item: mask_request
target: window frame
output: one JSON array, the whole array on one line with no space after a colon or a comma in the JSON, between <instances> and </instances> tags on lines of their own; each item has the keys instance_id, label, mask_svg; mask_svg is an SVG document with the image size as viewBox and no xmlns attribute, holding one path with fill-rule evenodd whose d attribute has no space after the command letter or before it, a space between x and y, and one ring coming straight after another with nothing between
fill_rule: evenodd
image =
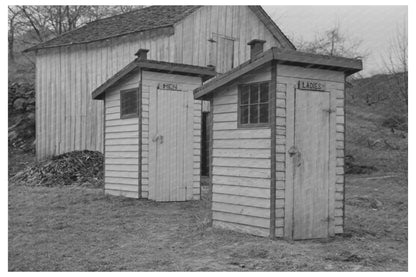
<instances>
[{"instance_id":1,"label":"window frame","mask_svg":"<svg viewBox=\"0 0 416 277\"><path fill-rule=\"evenodd\" d=\"M139 88L132 88L130 89L120 90L120 119L123 119L134 118L138 117L140 112L139 99L140 94L139 91L140 91ZM123 103L122 99L125 94L133 92L133 90L136 94L136 104L137 108L135 113L128 113L130 114L123 113L122 103Z\"/></svg>"},{"instance_id":2,"label":"window frame","mask_svg":"<svg viewBox=\"0 0 416 277\"><path fill-rule=\"evenodd\" d=\"M270 81L265 81L246 83L239 84L238 87L237 120L237 128L241 129L248 128L266 128L271 126L271 91L270 87L271 85L271 81L269 80ZM268 85L268 122L266 123L247 123L245 124L241 123L241 99L242 87L245 86L257 85L259 86L265 83L269 84ZM249 110L248 120L250 121L250 112ZM258 115L260 118L260 108L258 111ZM262 102L260 102L256 104L260 107L261 103ZM260 91L259 93L259 99L260 97ZM246 104L249 106L250 108L250 104ZM250 98L250 93L248 97Z\"/></svg>"}]
</instances>

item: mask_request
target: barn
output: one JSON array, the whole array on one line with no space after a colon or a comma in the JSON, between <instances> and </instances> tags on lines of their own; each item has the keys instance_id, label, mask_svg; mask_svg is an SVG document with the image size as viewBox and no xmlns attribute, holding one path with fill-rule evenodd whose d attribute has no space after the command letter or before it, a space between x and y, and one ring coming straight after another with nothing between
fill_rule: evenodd
<instances>
[{"instance_id":1,"label":"barn","mask_svg":"<svg viewBox=\"0 0 416 277\"><path fill-rule=\"evenodd\" d=\"M251 57L249 61L213 79L193 91L196 99L210 101L212 118L210 152L212 195L212 226L225 228L262 236L279 237L294 239L326 238L343 232L344 222L344 183L345 119L345 77L363 69L361 60L311 54L289 49L272 48L263 52L264 40L254 40L250 43L251 49Z\"/></svg>"},{"instance_id":2,"label":"barn","mask_svg":"<svg viewBox=\"0 0 416 277\"><path fill-rule=\"evenodd\" d=\"M140 49L137 53L137 58L130 63L92 92L92 98L104 101L104 149L105 163L104 181L106 194L159 201L177 201L200 200L200 168L201 136L201 119L202 101L194 99L192 91L196 88L201 86L204 81L217 75L214 68L164 62L147 59L147 49Z\"/></svg>"},{"instance_id":3,"label":"barn","mask_svg":"<svg viewBox=\"0 0 416 277\"><path fill-rule=\"evenodd\" d=\"M90 97L91 92L130 63L138 49L149 49L149 59L159 61L192 65L205 67L209 65L215 66L217 73L223 73L238 66L249 59L249 46L246 44L254 38L266 40L265 48L273 47L294 49L293 45L260 6L151 6L139 10L95 21L24 51L34 52L36 57L36 153L38 160L71 151L88 149L102 152L104 148L104 108L103 101L95 101ZM209 112L209 107L205 106L204 112Z\"/></svg>"}]
</instances>

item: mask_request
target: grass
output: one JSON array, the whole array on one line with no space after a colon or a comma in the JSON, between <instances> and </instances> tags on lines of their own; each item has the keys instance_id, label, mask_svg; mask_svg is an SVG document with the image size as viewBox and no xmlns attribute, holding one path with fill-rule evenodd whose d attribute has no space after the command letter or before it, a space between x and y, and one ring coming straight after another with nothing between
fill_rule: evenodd
<instances>
[{"instance_id":1,"label":"grass","mask_svg":"<svg viewBox=\"0 0 416 277\"><path fill-rule=\"evenodd\" d=\"M151 201L128 199L103 195L102 190L76 187L63 187L55 188L16 186L9 186L9 271L255 271L407 271L407 182L404 178L366 179L359 176L348 177L345 235L328 240L292 241L274 240L209 228L208 220L208 201L198 201L175 203L156 203ZM382 202L382 206L374 210L371 204L372 198Z\"/></svg>"},{"instance_id":2,"label":"grass","mask_svg":"<svg viewBox=\"0 0 416 277\"><path fill-rule=\"evenodd\" d=\"M328 240L291 241L267 239L209 227L209 204L208 200L177 203L156 203L151 201L105 196L101 190L71 186L46 188L9 185L9 271L16 271L408 271L408 258L407 139L380 126L382 118L370 110L363 111L362 107L351 107L347 113L348 120L347 154L352 155L358 164L377 166L378 171L368 175L347 175L345 234ZM18 171L34 158L30 154L14 154L9 157L9 177ZM381 143L369 147L368 140L377 140L381 138L388 140L396 149Z\"/></svg>"}]
</instances>

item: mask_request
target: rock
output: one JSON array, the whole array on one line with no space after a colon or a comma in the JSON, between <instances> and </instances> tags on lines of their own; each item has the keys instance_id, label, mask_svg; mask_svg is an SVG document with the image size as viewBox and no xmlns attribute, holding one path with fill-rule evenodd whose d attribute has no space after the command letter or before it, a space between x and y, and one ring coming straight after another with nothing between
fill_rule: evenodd
<instances>
[{"instance_id":1,"label":"rock","mask_svg":"<svg viewBox=\"0 0 416 277\"><path fill-rule=\"evenodd\" d=\"M34 121L36 116L35 113L31 112L33 113L28 113L27 116L28 121L29 120L33 120Z\"/></svg>"},{"instance_id":2,"label":"rock","mask_svg":"<svg viewBox=\"0 0 416 277\"><path fill-rule=\"evenodd\" d=\"M24 110L27 105L27 103L26 99L22 98L17 98L13 103L13 107L14 109L19 111Z\"/></svg>"},{"instance_id":3,"label":"rock","mask_svg":"<svg viewBox=\"0 0 416 277\"><path fill-rule=\"evenodd\" d=\"M383 205L383 203L377 199L372 199L370 206L371 208L376 209L380 209Z\"/></svg>"}]
</instances>

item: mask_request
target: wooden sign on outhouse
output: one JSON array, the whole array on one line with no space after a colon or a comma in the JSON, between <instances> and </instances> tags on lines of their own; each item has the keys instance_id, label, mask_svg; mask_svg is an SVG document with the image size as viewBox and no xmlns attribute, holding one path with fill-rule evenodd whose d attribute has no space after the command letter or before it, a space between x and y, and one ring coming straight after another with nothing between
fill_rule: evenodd
<instances>
[{"instance_id":1,"label":"wooden sign on outhouse","mask_svg":"<svg viewBox=\"0 0 416 277\"><path fill-rule=\"evenodd\" d=\"M133 61L92 92L92 98L104 101L105 115L104 139L105 173L105 193L135 198L145 198L158 201L182 201L200 199L200 171L201 115L202 101L194 100L192 90L202 85L203 81L216 75L212 68L156 61L147 59L147 50L141 48L137 54L138 58Z\"/></svg>"},{"instance_id":2,"label":"wooden sign on outhouse","mask_svg":"<svg viewBox=\"0 0 416 277\"><path fill-rule=\"evenodd\" d=\"M211 154L212 210L212 218L213 226L226 228L257 235L295 239L325 238L343 232L344 220L344 161L345 127L344 91L346 77L363 69L361 60L311 54L294 50L271 48L263 53L262 48L264 41L256 40L249 43L253 52L249 61L230 71L213 79L193 92L197 100L211 100L212 129L210 150Z\"/></svg>"}]
</instances>

